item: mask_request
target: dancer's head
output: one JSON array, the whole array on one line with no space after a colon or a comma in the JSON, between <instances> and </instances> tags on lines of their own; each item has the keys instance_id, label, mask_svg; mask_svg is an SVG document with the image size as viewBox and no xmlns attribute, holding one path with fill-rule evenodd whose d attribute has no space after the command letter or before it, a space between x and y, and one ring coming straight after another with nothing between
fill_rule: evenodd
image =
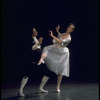
<instances>
[{"instance_id":1,"label":"dancer's head","mask_svg":"<svg viewBox=\"0 0 100 100\"><path fill-rule=\"evenodd\" d=\"M34 28L33 27L33 32L32 36L36 37L38 34L37 30Z\"/></svg>"},{"instance_id":2,"label":"dancer's head","mask_svg":"<svg viewBox=\"0 0 100 100\"><path fill-rule=\"evenodd\" d=\"M75 27L76 26L72 23L71 22L67 28L66 32L70 33L74 31Z\"/></svg>"}]
</instances>

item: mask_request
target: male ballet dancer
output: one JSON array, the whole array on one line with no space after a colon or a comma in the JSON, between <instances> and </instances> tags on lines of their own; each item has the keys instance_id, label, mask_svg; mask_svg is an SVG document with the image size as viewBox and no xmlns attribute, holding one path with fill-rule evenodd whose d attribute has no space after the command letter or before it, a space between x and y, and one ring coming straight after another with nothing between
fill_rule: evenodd
<instances>
[{"instance_id":1,"label":"male ballet dancer","mask_svg":"<svg viewBox=\"0 0 100 100\"><path fill-rule=\"evenodd\" d=\"M33 29L33 35L32 33L33 42L35 43L32 47L33 55L32 55L34 59L34 61L32 62L33 64L35 60L35 63L37 63L41 55L41 46L43 39L42 37L39 37L39 41L37 38L38 33L36 29L34 27ZM45 70L44 75L41 81L38 91L38 93L45 92L43 93L48 93L48 91L43 89L44 86L47 82L50 76L51 77L54 73L48 70L45 64L41 65L44 66L45 66L46 69ZM21 81L20 87L18 93L19 96L25 96L25 93L24 95L23 90L25 86L28 81L29 77L28 79L28 76L24 76ZM36 62L35 59L35 58L39 58L38 59ZM36 65L34 64L32 65L36 66L37 64Z\"/></svg>"}]
</instances>

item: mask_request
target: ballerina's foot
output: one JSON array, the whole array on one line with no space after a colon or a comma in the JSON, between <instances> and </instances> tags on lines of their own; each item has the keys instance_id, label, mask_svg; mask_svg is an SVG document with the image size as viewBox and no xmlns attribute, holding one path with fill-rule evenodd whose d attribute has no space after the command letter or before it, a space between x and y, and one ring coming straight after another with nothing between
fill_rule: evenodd
<instances>
[{"instance_id":1,"label":"ballerina's foot","mask_svg":"<svg viewBox=\"0 0 100 100\"><path fill-rule=\"evenodd\" d=\"M40 62L36 65L41 65L41 62Z\"/></svg>"},{"instance_id":2,"label":"ballerina's foot","mask_svg":"<svg viewBox=\"0 0 100 100\"><path fill-rule=\"evenodd\" d=\"M38 92L39 93L48 93L48 91L43 89L39 89Z\"/></svg>"},{"instance_id":3,"label":"ballerina's foot","mask_svg":"<svg viewBox=\"0 0 100 100\"><path fill-rule=\"evenodd\" d=\"M18 94L20 96L24 97L26 95L24 93L19 91Z\"/></svg>"},{"instance_id":4,"label":"ballerina's foot","mask_svg":"<svg viewBox=\"0 0 100 100\"><path fill-rule=\"evenodd\" d=\"M60 93L60 89L57 89L57 92Z\"/></svg>"}]
</instances>

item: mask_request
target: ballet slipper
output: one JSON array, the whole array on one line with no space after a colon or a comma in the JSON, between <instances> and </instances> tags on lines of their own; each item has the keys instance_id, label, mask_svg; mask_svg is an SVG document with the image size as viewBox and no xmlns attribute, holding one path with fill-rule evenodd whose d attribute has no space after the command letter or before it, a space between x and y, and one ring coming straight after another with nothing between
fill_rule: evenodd
<instances>
[{"instance_id":1,"label":"ballet slipper","mask_svg":"<svg viewBox=\"0 0 100 100\"><path fill-rule=\"evenodd\" d=\"M38 91L38 93L48 93L48 91L43 89L44 88L40 88Z\"/></svg>"},{"instance_id":2,"label":"ballet slipper","mask_svg":"<svg viewBox=\"0 0 100 100\"><path fill-rule=\"evenodd\" d=\"M23 92L19 91L18 94L20 96L25 96L25 94Z\"/></svg>"},{"instance_id":3,"label":"ballet slipper","mask_svg":"<svg viewBox=\"0 0 100 100\"><path fill-rule=\"evenodd\" d=\"M57 89L57 92L60 93L60 89Z\"/></svg>"}]
</instances>

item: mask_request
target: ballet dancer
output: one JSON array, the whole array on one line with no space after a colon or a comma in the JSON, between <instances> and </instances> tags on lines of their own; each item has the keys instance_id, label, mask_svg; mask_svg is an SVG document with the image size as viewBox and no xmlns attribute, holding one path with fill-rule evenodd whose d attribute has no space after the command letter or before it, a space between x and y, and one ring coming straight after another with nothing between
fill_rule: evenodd
<instances>
[{"instance_id":1,"label":"ballet dancer","mask_svg":"<svg viewBox=\"0 0 100 100\"><path fill-rule=\"evenodd\" d=\"M37 65L38 59L39 61L39 59L41 55L41 46L43 39L42 37L39 37L39 40L37 39L38 33L36 29L34 27L33 29L33 34L32 35L33 43L35 43L32 47L33 54L32 55L34 62L31 62L34 63L36 63L36 65L36 66L35 65L35 64L34 65L36 67ZM41 82L39 86L38 93L44 92L42 93L48 93L48 91L43 89L44 86L47 82L49 78L50 77L54 75L54 73L53 73L47 69L48 68L44 66L46 66L44 63L43 65L45 68L45 72L43 73L44 75L42 79L41 78ZM31 73L31 71L29 68L27 74L26 72L27 75L22 78L19 90L18 91L18 95L21 96L25 96L25 94L23 92L25 86L28 81L29 77ZM33 64L32 64L32 68L33 66Z\"/></svg>"},{"instance_id":2,"label":"ballet dancer","mask_svg":"<svg viewBox=\"0 0 100 100\"><path fill-rule=\"evenodd\" d=\"M55 44L44 47L42 53L41 57L38 63L38 65L41 65L42 61L45 61L46 65L50 71L54 72L57 76L57 92L60 92L60 86L62 79L63 76L69 77L69 51L68 47L66 47L71 41L71 35L70 35L73 31L75 29L75 25L72 23L71 22L67 28L66 32L61 34L59 31L60 27L59 24L56 28L56 30L58 34L58 37L56 37L54 36L52 31L48 31L51 33L49 34L53 39L54 42L55 40Z\"/></svg>"}]
</instances>

